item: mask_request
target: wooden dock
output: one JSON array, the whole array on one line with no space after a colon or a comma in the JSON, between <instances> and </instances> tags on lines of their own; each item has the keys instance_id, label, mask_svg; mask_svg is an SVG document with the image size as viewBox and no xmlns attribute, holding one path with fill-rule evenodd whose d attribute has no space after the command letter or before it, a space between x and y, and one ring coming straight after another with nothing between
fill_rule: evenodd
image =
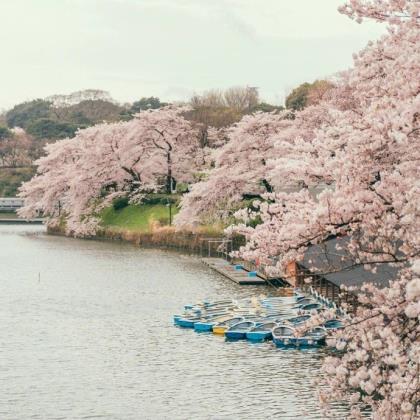
<instances>
[{"instance_id":1,"label":"wooden dock","mask_svg":"<svg viewBox=\"0 0 420 420\"><path fill-rule=\"evenodd\" d=\"M268 281L258 276L250 276L248 271L244 269L235 269L235 266L231 264L227 261L221 258L212 258L202 258L202 262L216 271L221 274L238 284L243 285L266 285Z\"/></svg>"}]
</instances>

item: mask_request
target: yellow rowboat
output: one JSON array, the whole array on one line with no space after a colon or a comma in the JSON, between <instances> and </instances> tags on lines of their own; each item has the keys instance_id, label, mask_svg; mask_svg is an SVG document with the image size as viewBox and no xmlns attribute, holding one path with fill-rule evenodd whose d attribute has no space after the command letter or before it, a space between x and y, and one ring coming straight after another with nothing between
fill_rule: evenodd
<instances>
[{"instance_id":1,"label":"yellow rowboat","mask_svg":"<svg viewBox=\"0 0 420 420\"><path fill-rule=\"evenodd\" d=\"M212 330L214 334L223 335L224 335L226 330L231 326L243 320L244 319L243 317L238 315L230 318L221 322L220 322L213 326Z\"/></svg>"},{"instance_id":2,"label":"yellow rowboat","mask_svg":"<svg viewBox=\"0 0 420 420\"><path fill-rule=\"evenodd\" d=\"M226 326L213 326L213 333L219 335L224 335L228 327Z\"/></svg>"}]
</instances>

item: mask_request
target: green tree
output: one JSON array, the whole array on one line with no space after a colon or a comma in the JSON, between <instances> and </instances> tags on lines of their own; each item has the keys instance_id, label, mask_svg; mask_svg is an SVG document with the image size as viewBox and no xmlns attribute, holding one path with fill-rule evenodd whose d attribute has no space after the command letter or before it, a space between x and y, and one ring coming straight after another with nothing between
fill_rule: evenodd
<instances>
[{"instance_id":1,"label":"green tree","mask_svg":"<svg viewBox=\"0 0 420 420\"><path fill-rule=\"evenodd\" d=\"M296 110L301 110L307 106L317 104L323 99L325 95L330 89L334 87L333 83L326 80L317 80L311 84L306 82L300 85L296 88L287 96L286 101L286 108Z\"/></svg>"},{"instance_id":2,"label":"green tree","mask_svg":"<svg viewBox=\"0 0 420 420\"><path fill-rule=\"evenodd\" d=\"M77 104L58 109L59 119L69 122L86 126L88 126L105 121L113 122L120 119L120 114L124 109L123 107L108 101L99 99L97 100L85 100Z\"/></svg>"},{"instance_id":3,"label":"green tree","mask_svg":"<svg viewBox=\"0 0 420 420\"><path fill-rule=\"evenodd\" d=\"M0 127L0 140L3 140L7 138L10 138L13 134L7 127L1 126Z\"/></svg>"},{"instance_id":4,"label":"green tree","mask_svg":"<svg viewBox=\"0 0 420 420\"><path fill-rule=\"evenodd\" d=\"M299 110L304 109L307 103L308 93L310 89L310 84L306 82L296 88L287 96L286 101L286 108L290 109Z\"/></svg>"},{"instance_id":5,"label":"green tree","mask_svg":"<svg viewBox=\"0 0 420 420\"><path fill-rule=\"evenodd\" d=\"M73 137L75 133L79 127L79 125L73 123L65 122L60 122L52 119L46 118L40 118L30 124L27 128L27 132L33 136L38 139L60 139L68 137Z\"/></svg>"},{"instance_id":6,"label":"green tree","mask_svg":"<svg viewBox=\"0 0 420 420\"><path fill-rule=\"evenodd\" d=\"M41 99L37 99L32 101L19 104L6 113L6 120L8 127L12 128L15 127L20 127L26 129L31 124L35 121L41 118L51 118L52 114L51 109L51 103L47 101Z\"/></svg>"},{"instance_id":7,"label":"green tree","mask_svg":"<svg viewBox=\"0 0 420 420\"><path fill-rule=\"evenodd\" d=\"M151 97L144 97L139 100L134 102L130 107L120 112L120 119L125 120L129 120L133 118L134 114L147 110L152 109L157 109L166 106L170 104L163 102L162 103L158 97Z\"/></svg>"},{"instance_id":8,"label":"green tree","mask_svg":"<svg viewBox=\"0 0 420 420\"><path fill-rule=\"evenodd\" d=\"M282 106L273 105L265 102L260 102L259 104L255 106L252 110L252 112L258 112L256 111L267 112L280 111L284 109L284 107Z\"/></svg>"},{"instance_id":9,"label":"green tree","mask_svg":"<svg viewBox=\"0 0 420 420\"><path fill-rule=\"evenodd\" d=\"M144 97L140 99L140 100L133 103L131 107L131 111L134 113L150 109L158 109L167 105L169 104L162 102L161 102L159 98L155 97L151 96L153 97Z\"/></svg>"}]
</instances>

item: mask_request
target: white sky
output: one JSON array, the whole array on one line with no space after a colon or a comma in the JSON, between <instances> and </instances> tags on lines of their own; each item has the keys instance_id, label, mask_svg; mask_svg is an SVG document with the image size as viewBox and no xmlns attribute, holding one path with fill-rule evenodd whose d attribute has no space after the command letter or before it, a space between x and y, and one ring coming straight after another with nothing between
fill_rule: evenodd
<instances>
[{"instance_id":1,"label":"white sky","mask_svg":"<svg viewBox=\"0 0 420 420\"><path fill-rule=\"evenodd\" d=\"M385 31L381 25L372 23L357 24L336 11L343 0L87 0L0 0L0 76L0 108L6 108L25 100L90 88L108 90L118 101L132 101L144 96L158 96L164 100L185 100L194 92L237 85L259 86L262 98L280 104L286 91L300 83L324 77L349 67L352 62L352 54L365 46L368 40L377 38Z\"/></svg>"}]
</instances>

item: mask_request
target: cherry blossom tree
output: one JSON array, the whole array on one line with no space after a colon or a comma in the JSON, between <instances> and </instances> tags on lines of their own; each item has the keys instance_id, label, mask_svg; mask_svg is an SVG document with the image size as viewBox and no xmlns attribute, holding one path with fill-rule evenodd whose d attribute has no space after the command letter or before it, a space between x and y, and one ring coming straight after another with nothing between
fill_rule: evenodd
<instances>
[{"instance_id":1,"label":"cherry blossom tree","mask_svg":"<svg viewBox=\"0 0 420 420\"><path fill-rule=\"evenodd\" d=\"M340 81L343 90L352 91L352 98L343 108L337 103L330 108L328 124L322 123L311 142L295 142L290 149L295 154L294 163L273 159L274 172L293 182L301 181L302 190L267 194L258 211L239 213L244 223L228 230L245 235L248 241L240 253L245 259L257 259L270 265L274 256L278 262L272 269L280 273L290 261L300 260L307 248L332 236L346 236L350 238L349 251L353 256L354 264L373 269L379 264L391 264L402 267L400 274L389 287L382 290L367 284L359 297L360 305L353 321L342 333L345 351L341 356L328 358L325 367L330 388L329 397L338 398L350 396L353 417L360 416L359 405L369 404L376 419L415 418L419 415L419 299L420 281L415 263L420 251L418 232L420 227L418 170L420 158L419 146L420 64L419 1L365 1L353 0L341 10L355 19L372 18L389 23L388 33L376 42L372 42L355 57L354 66ZM307 188L313 182L324 182L323 191L314 194ZM246 223L256 216L263 221L254 228ZM313 272L317 273L317 267L311 267Z\"/></svg>"},{"instance_id":2,"label":"cherry blossom tree","mask_svg":"<svg viewBox=\"0 0 420 420\"><path fill-rule=\"evenodd\" d=\"M31 163L31 158L28 152L34 141L22 128L16 127L7 131L6 135L0 138L0 165L3 167L10 167L29 166Z\"/></svg>"},{"instance_id":3,"label":"cherry blossom tree","mask_svg":"<svg viewBox=\"0 0 420 420\"><path fill-rule=\"evenodd\" d=\"M193 185L190 193L183 197L180 211L175 220L178 226L191 226L198 223L209 223L228 219L246 195L257 196L267 191L271 192L273 188L268 177L268 161L273 156L275 135L284 130L291 124L292 115L286 111L279 113L260 113L244 116L242 120L233 126L225 133L229 140L224 146L216 150L214 167L208 172L203 180Z\"/></svg>"},{"instance_id":4,"label":"cherry blossom tree","mask_svg":"<svg viewBox=\"0 0 420 420\"><path fill-rule=\"evenodd\" d=\"M69 189L70 185L71 175L74 164L80 157L80 143L78 138L73 139L67 139L51 144L45 146L46 155L35 162L38 167L37 174L20 188L20 196L25 199L25 206L19 209L19 215L27 218L37 216L40 211L50 216L52 220L57 220L61 212L61 208L64 204L64 198Z\"/></svg>"},{"instance_id":5,"label":"cherry blossom tree","mask_svg":"<svg viewBox=\"0 0 420 420\"><path fill-rule=\"evenodd\" d=\"M136 121L136 125L137 135L141 138L153 149L152 153L154 166L151 171L156 175L164 177L165 181L165 189L167 193L171 193L175 186L177 180L184 182L192 182L192 172L198 169L202 163L203 155L199 142L199 134L197 129L193 127L192 123L180 116L182 109L168 107L162 110L152 110L138 114Z\"/></svg>"},{"instance_id":6,"label":"cherry blossom tree","mask_svg":"<svg viewBox=\"0 0 420 420\"><path fill-rule=\"evenodd\" d=\"M333 106L343 107L342 92L337 89L334 99L327 104L318 104L296 113L285 111L278 113L258 113L246 116L238 123L225 133L230 140L215 153L215 164L202 181L193 185L190 193L183 197L181 210L176 219L177 225L185 227L200 223L211 223L222 220L226 223L237 208L243 205L244 198L257 198L266 193L295 190L302 185L316 187L325 182L331 182L331 178L326 179L323 168L302 159L302 154L318 155L319 151L312 144L316 131L322 124L327 125L334 121Z\"/></svg>"},{"instance_id":7,"label":"cherry blossom tree","mask_svg":"<svg viewBox=\"0 0 420 420\"><path fill-rule=\"evenodd\" d=\"M46 148L47 155L38 161L38 174L21 188L20 196L25 199L25 206L19 211L23 217L30 217L40 210L49 217L49 225L57 224L64 216L68 234L79 236L93 235L98 227L98 212L114 198L119 195L129 195L132 200L138 200L144 193L164 189L169 193L177 181L190 182L195 174L202 166L204 153L199 144L197 129L180 115L183 109L167 108L142 112L130 121L98 125L79 131L73 139L68 139L54 143Z\"/></svg>"}]
</instances>

